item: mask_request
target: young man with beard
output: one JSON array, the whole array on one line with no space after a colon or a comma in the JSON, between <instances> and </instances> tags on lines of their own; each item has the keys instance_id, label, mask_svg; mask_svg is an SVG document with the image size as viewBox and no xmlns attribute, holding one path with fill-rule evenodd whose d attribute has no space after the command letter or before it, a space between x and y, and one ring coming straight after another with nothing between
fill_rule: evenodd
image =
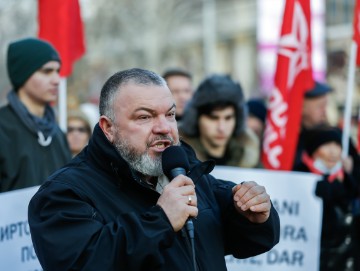
<instances>
[{"instance_id":1,"label":"young man with beard","mask_svg":"<svg viewBox=\"0 0 360 271\"><path fill-rule=\"evenodd\" d=\"M264 187L254 182L246 182L238 185L213 178L209 173L214 166L199 161L190 147L179 140L176 121L174 100L163 78L152 72L140 69L131 69L114 74L103 86L100 98L100 118L87 147L69 164L52 175L33 197L29 205L29 223L35 250L44 270L175 270L194 270L194 257L197 270L217 271L226 270L224 256L228 254L243 258L259 254L271 249L279 240L279 218ZM171 145L179 145L188 159L190 169L186 175L179 175L170 181L162 172L162 152ZM194 217L195 238L193 251L184 226L189 217Z\"/></svg>"}]
</instances>

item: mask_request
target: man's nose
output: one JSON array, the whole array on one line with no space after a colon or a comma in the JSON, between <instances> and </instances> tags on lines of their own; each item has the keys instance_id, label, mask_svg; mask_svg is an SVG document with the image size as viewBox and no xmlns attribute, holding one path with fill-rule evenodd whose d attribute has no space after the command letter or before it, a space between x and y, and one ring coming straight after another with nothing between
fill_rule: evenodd
<instances>
[{"instance_id":1,"label":"man's nose","mask_svg":"<svg viewBox=\"0 0 360 271\"><path fill-rule=\"evenodd\" d=\"M171 125L168 119L164 116L160 116L156 118L155 121L153 128L153 132L157 134L166 134L170 133L171 129Z\"/></svg>"},{"instance_id":2,"label":"man's nose","mask_svg":"<svg viewBox=\"0 0 360 271\"><path fill-rule=\"evenodd\" d=\"M226 129L226 125L225 120L218 120L217 127L219 131L224 131Z\"/></svg>"},{"instance_id":3,"label":"man's nose","mask_svg":"<svg viewBox=\"0 0 360 271\"><path fill-rule=\"evenodd\" d=\"M52 73L51 82L57 85L60 83L61 78L59 72L54 72Z\"/></svg>"}]
</instances>

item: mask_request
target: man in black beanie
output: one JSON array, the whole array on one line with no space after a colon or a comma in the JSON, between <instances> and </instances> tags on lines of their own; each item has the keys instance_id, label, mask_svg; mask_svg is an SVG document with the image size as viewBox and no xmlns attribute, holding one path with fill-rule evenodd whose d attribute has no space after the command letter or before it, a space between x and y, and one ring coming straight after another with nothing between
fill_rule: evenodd
<instances>
[{"instance_id":1,"label":"man in black beanie","mask_svg":"<svg viewBox=\"0 0 360 271\"><path fill-rule=\"evenodd\" d=\"M10 43L7 53L7 70L13 88L8 95L8 104L0 109L0 192L2 192L39 185L54 171L70 160L71 156L65 135L56 123L55 115L50 105L57 100L60 77L59 72L61 63L59 55L52 45L45 41L33 38L26 38Z\"/></svg>"}]
</instances>

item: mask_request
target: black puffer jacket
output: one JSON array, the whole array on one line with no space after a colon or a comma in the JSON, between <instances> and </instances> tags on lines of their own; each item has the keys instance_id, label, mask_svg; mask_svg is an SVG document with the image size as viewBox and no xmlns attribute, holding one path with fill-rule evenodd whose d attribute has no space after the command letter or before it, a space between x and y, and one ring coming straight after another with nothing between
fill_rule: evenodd
<instances>
[{"instance_id":1,"label":"black puffer jacket","mask_svg":"<svg viewBox=\"0 0 360 271\"><path fill-rule=\"evenodd\" d=\"M89 144L78 157L65 167L52 175L31 200L29 207L29 222L35 250L44 269L53 271L60 270L170 270L174 271L192 270L192 256L188 240L183 231L175 233L162 208L155 206L160 194L145 185L135 176L97 125ZM226 270L224 255L231 254L241 258L247 257L264 252L272 248L279 240L279 218L273 207L268 221L262 224L253 224L235 212L231 195L232 183L218 180L205 173L209 167L195 158L193 150L187 145L182 144L188 155L192 169L189 174L196 183L196 191L198 199L198 217L194 221L196 258L199 271L217 271Z\"/></svg>"}]
</instances>

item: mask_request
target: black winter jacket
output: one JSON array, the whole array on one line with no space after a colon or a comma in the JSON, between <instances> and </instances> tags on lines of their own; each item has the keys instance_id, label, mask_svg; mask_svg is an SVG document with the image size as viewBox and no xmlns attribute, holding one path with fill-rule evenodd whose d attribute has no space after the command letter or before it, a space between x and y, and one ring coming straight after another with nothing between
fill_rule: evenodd
<instances>
[{"instance_id":1,"label":"black winter jacket","mask_svg":"<svg viewBox=\"0 0 360 271\"><path fill-rule=\"evenodd\" d=\"M337 178L332 182L328 181L328 175L323 175L316 185L315 191L315 195L322 199L323 203L322 227L321 240L322 247L329 248L339 246L344 240L348 234L349 226L346 222L346 215L350 213L350 208L352 200L355 199L358 187L353 177L345 172L344 173L344 179L341 183ZM312 172L302 161L296 169L296 171L307 172Z\"/></svg>"},{"instance_id":2,"label":"black winter jacket","mask_svg":"<svg viewBox=\"0 0 360 271\"><path fill-rule=\"evenodd\" d=\"M191 249L185 231L175 232L163 210L156 205L160 194L140 181L110 143L97 124L88 146L69 164L51 176L41 187L29 204L29 221L34 247L43 268L50 271L63 270L127 270L131 271L150 270L170 270L174 271L193 270ZM243 258L262 253L272 248L279 240L279 216L273 207L269 219L263 224L253 224L236 212L233 203L231 189L234 183L218 180L207 174L209 166L197 160L192 149L183 142L183 146L189 157L191 168L189 175L195 181L199 213L194 222L196 259L199 271L219 271L226 270L224 256L232 253L235 257Z\"/></svg>"},{"instance_id":3,"label":"black winter jacket","mask_svg":"<svg viewBox=\"0 0 360 271\"><path fill-rule=\"evenodd\" d=\"M66 137L59 127L56 126L57 132L53 135L52 142L47 146L41 146L38 142L38 136L27 128L11 106L8 105L0 108L0 192L4 192L39 185L43 183L48 177L51 174L63 166L71 160L71 155Z\"/></svg>"}]
</instances>

